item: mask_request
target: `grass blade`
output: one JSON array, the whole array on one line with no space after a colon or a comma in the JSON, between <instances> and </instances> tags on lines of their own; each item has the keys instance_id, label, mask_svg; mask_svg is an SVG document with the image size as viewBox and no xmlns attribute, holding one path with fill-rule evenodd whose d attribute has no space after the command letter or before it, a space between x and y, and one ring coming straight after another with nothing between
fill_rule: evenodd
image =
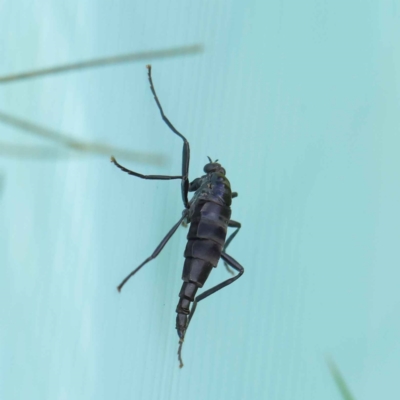
<instances>
[{"instance_id":1,"label":"grass blade","mask_svg":"<svg viewBox=\"0 0 400 400\"><path fill-rule=\"evenodd\" d=\"M350 390L340 371L337 366L331 358L327 358L326 361L331 374L336 385L344 400L355 400L355 398L350 391Z\"/></svg>"},{"instance_id":2,"label":"grass blade","mask_svg":"<svg viewBox=\"0 0 400 400\"><path fill-rule=\"evenodd\" d=\"M141 61L145 60L148 61L156 59L175 57L185 55L194 54L202 52L203 48L200 44L195 44L195 45L171 48L169 49L131 53L115 56L101 58L80 62L47 68L15 74L0 77L0 83L8 83L31 78L50 75L77 70L79 70L96 67L101 67L124 63Z\"/></svg>"},{"instance_id":3,"label":"grass blade","mask_svg":"<svg viewBox=\"0 0 400 400\"><path fill-rule=\"evenodd\" d=\"M0 121L4 123L38 136L48 139L74 151L84 153L104 155L109 158L111 155L128 160L146 164L161 165L165 164L165 156L160 154L152 153L146 153L118 148L107 144L95 142L85 142L76 140L65 134L56 131L7 114L0 111ZM22 156L24 154L37 157L41 154L49 156L49 150L44 148L35 150L33 147L19 146L20 152L14 145L14 149L10 143L9 148L12 154ZM7 146L3 144L3 149Z\"/></svg>"}]
</instances>

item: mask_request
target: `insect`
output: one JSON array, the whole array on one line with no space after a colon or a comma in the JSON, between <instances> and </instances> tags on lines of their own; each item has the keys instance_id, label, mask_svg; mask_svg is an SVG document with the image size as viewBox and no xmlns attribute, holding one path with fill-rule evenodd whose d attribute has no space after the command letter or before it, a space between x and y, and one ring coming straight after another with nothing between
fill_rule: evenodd
<instances>
[{"instance_id":1,"label":"insect","mask_svg":"<svg viewBox=\"0 0 400 400\"><path fill-rule=\"evenodd\" d=\"M198 303L223 288L234 282L244 273L244 269L236 260L226 253L226 249L242 227L239 222L231 220L231 200L239 195L231 190L230 183L226 177L226 170L216 161L212 161L208 156L209 162L204 167L205 174L189 183L188 177L190 154L190 146L186 138L176 129L165 115L157 95L153 84L150 65L147 65L148 77L151 90L163 120L173 132L183 140L182 165L182 174L178 176L152 175L144 175L127 169L118 163L115 158L111 156L111 161L124 172L142 179L155 180L181 180L181 191L184 208L181 217L162 240L153 253L124 279L118 287L119 292L127 281L134 275L146 264L158 256L180 225L190 225L187 236L188 240L184 254L185 260L182 277L183 282L179 297L177 308L176 327L179 338L178 358L181 369L183 365L181 353L186 333ZM197 290L204 285L212 269L216 267L221 257L226 267L233 274L228 265L239 273L197 296ZM236 228L226 241L228 227ZM188 192L194 192L193 196L189 202L188 198Z\"/></svg>"}]
</instances>

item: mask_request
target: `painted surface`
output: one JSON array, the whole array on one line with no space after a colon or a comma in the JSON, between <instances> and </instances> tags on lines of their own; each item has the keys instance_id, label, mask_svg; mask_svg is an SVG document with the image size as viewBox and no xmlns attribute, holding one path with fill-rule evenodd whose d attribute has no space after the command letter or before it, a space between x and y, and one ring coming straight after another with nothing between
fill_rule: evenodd
<instances>
[{"instance_id":1,"label":"painted surface","mask_svg":"<svg viewBox=\"0 0 400 400\"><path fill-rule=\"evenodd\" d=\"M340 399L323 358L329 354L336 360L356 399L399 398L400 348L399 282L400 196L399 129L400 83L400 8L394 1L345 2L295 1L200 2L176 1L58 2L50 0L36 4L0 3L1 75L116 54L200 43L206 48L203 54L152 62L154 82L166 113L192 144L191 180L200 175L207 156L220 159L238 196L234 201L232 217L244 225L228 251L247 268L244 276L233 285L199 304L183 349L185 367L179 371L176 355L178 339L174 328L185 242L185 228L180 229L157 260L148 265L118 295L116 288L121 279L149 255L167 231L179 219L182 208L178 182L146 182L126 175L109 163L108 157L68 154L62 158L32 159L0 156L2 187L0 202L0 295L1 305L0 399L146 399L243 399ZM118 160L129 168L148 174L180 174L181 141L163 124L149 89L144 62L1 85L0 110L70 135L79 140L100 141L142 152L165 155L168 161L158 165ZM0 142L49 146L56 156L60 146L3 124L0 128ZM221 265L210 277L207 288L228 277Z\"/></svg>"}]
</instances>

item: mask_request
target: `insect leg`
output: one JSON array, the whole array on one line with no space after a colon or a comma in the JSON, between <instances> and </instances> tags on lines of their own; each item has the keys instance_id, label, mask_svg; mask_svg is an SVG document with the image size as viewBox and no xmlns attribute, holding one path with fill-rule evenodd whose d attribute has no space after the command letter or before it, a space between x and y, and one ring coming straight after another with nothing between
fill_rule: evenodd
<instances>
[{"instance_id":1,"label":"insect leg","mask_svg":"<svg viewBox=\"0 0 400 400\"><path fill-rule=\"evenodd\" d=\"M229 237L225 243L223 250L225 252L230 243L235 237L239 231L241 227L241 223L236 221L231 220L228 225L228 227L232 227L237 228ZM228 263L225 261L224 260L224 264L228 272L234 275L234 273L229 267Z\"/></svg>"},{"instance_id":2,"label":"insect leg","mask_svg":"<svg viewBox=\"0 0 400 400\"><path fill-rule=\"evenodd\" d=\"M182 222L186 217L187 212L185 211L182 216L179 220L171 229L163 239L151 255L126 277L117 288L119 292L120 291L127 281L146 264L153 259L156 258L176 231Z\"/></svg>"},{"instance_id":3,"label":"insect leg","mask_svg":"<svg viewBox=\"0 0 400 400\"><path fill-rule=\"evenodd\" d=\"M148 78L150 83L150 87L155 99L157 105L161 114L162 118L171 130L183 140L182 163L182 178L181 186L182 198L185 208L189 208L188 194L189 186L188 174L189 170L190 152L190 148L189 143L185 137L180 133L176 129L165 115L162 107L157 96L153 83L152 79L151 70L151 65L147 65L148 73Z\"/></svg>"},{"instance_id":4,"label":"insect leg","mask_svg":"<svg viewBox=\"0 0 400 400\"><path fill-rule=\"evenodd\" d=\"M130 170L124 167L118 163L114 157L111 157L111 162L115 164L118 168L127 173L134 176L138 177L142 179L153 180L167 180L178 179L182 179L182 176L175 176L155 175L144 175Z\"/></svg>"},{"instance_id":5,"label":"insect leg","mask_svg":"<svg viewBox=\"0 0 400 400\"><path fill-rule=\"evenodd\" d=\"M193 304L190 315L189 314L188 326L192 318L197 305L197 303L218 291L223 288L229 285L238 279L244 272L244 268L232 257L226 253L222 251L221 258L239 273L233 277L228 279L208 290L197 296Z\"/></svg>"},{"instance_id":6,"label":"insect leg","mask_svg":"<svg viewBox=\"0 0 400 400\"><path fill-rule=\"evenodd\" d=\"M208 290L196 297L191 308L186 329L186 333L188 328L188 327L196 309L198 302L199 302L223 288L229 285L235 281L244 274L244 268L233 258L229 255L222 251L221 258L239 273L235 276L226 280L219 284ZM181 354L182 351L183 339L179 340L178 357L180 364L180 369L183 365Z\"/></svg>"}]
</instances>

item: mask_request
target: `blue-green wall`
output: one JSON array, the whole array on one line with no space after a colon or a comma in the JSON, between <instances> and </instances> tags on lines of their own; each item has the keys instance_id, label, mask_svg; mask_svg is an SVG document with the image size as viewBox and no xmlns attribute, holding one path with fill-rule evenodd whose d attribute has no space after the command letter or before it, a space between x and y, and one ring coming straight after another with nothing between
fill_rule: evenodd
<instances>
[{"instance_id":1,"label":"blue-green wall","mask_svg":"<svg viewBox=\"0 0 400 400\"><path fill-rule=\"evenodd\" d=\"M109 55L198 43L205 45L203 54L152 62L154 81L166 113L192 144L191 179L201 174L207 155L222 162L239 197L234 200L233 217L244 225L229 251L247 270L241 280L200 304L182 349L186 367L179 371L176 356L178 340L174 326L185 243L185 229L180 229L157 260L148 265L118 294L115 288L122 278L148 256L180 215L182 206L178 182L148 182L123 174L102 157L68 155L62 159L33 160L0 155L0 170L4 178L0 202L0 341L0 399L44 400L205 399L332 400L341 398L324 363L327 355L334 357L357 400L399 399L400 349L399 243L400 235L400 79L400 7L395 0L305 1L155 1L45 1L38 3L0 2L0 75ZM134 64L80 72L0 86L0 110L67 133L80 140L100 141L146 153L167 155L167 163L158 166L119 160L125 165L142 173L179 174L181 143L162 122L146 81L145 61ZM56 146L47 141L0 124L0 143ZM227 277L224 267L216 269L208 281L209 287Z\"/></svg>"}]
</instances>

